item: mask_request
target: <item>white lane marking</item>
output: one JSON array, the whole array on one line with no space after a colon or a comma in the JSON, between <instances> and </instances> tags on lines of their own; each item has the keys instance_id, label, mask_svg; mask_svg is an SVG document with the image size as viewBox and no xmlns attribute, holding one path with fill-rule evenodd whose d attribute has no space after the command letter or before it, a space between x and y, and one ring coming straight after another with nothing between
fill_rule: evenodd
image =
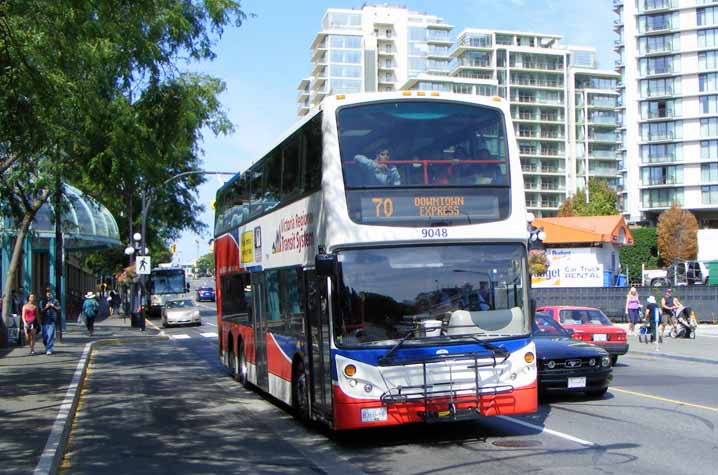
<instances>
[{"instance_id":1,"label":"white lane marking","mask_svg":"<svg viewBox=\"0 0 718 475\"><path fill-rule=\"evenodd\" d=\"M504 416L498 416L498 418L508 421L536 430L540 432L544 432L554 436L578 443L578 444L590 447L596 446L597 444L588 441L557 431L529 423L512 417Z\"/></svg>"},{"instance_id":2,"label":"white lane marking","mask_svg":"<svg viewBox=\"0 0 718 475\"><path fill-rule=\"evenodd\" d=\"M218 333L214 332L208 332L204 333L200 333L200 335L206 338L214 338L218 337Z\"/></svg>"},{"instance_id":3,"label":"white lane marking","mask_svg":"<svg viewBox=\"0 0 718 475\"><path fill-rule=\"evenodd\" d=\"M217 327L217 325L209 322L206 322L204 323L210 326Z\"/></svg>"},{"instance_id":4,"label":"white lane marking","mask_svg":"<svg viewBox=\"0 0 718 475\"><path fill-rule=\"evenodd\" d=\"M66 391L65 396L54 422L51 431L39 460L34 470L33 474L42 474L55 473L59 465L66 446L68 433L69 433L72 420L76 412L80 394L79 387L87 370L90 353L94 342L91 342L86 344L75 371L71 382Z\"/></svg>"},{"instance_id":5,"label":"white lane marking","mask_svg":"<svg viewBox=\"0 0 718 475\"><path fill-rule=\"evenodd\" d=\"M178 340L186 339L190 339L191 337L190 335L186 334L177 334L175 335L170 335L170 338Z\"/></svg>"}]
</instances>

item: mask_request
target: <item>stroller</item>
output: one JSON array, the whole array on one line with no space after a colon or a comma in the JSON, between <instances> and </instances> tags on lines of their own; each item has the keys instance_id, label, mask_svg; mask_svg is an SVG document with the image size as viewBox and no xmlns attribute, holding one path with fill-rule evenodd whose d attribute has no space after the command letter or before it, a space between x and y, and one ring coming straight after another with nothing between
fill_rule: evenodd
<instances>
[{"instance_id":1,"label":"stroller","mask_svg":"<svg viewBox=\"0 0 718 475\"><path fill-rule=\"evenodd\" d=\"M690 307L683 306L674 312L673 322L674 324L671 330L671 338L686 338L695 339L696 335L697 322L694 313Z\"/></svg>"}]
</instances>

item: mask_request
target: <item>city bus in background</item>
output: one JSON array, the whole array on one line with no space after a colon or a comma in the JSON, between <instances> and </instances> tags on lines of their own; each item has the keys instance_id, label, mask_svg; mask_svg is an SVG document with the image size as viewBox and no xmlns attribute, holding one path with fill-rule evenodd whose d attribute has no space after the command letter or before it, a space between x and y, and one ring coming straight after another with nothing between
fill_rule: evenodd
<instances>
[{"instance_id":1,"label":"city bus in background","mask_svg":"<svg viewBox=\"0 0 718 475\"><path fill-rule=\"evenodd\" d=\"M180 267L174 267L161 265L151 270L147 284L147 288L149 295L149 302L148 315L151 317L160 317L164 306L167 300L185 294L189 291L185 270Z\"/></svg>"},{"instance_id":2,"label":"city bus in background","mask_svg":"<svg viewBox=\"0 0 718 475\"><path fill-rule=\"evenodd\" d=\"M257 387L289 405L300 419L321 421L338 430L533 412L538 408L535 350L530 334L532 316L527 265L527 223L521 167L507 102L499 98L410 91L331 96L268 149L259 160L225 184L217 193L215 229L216 278L220 358L237 381Z\"/></svg>"}]
</instances>

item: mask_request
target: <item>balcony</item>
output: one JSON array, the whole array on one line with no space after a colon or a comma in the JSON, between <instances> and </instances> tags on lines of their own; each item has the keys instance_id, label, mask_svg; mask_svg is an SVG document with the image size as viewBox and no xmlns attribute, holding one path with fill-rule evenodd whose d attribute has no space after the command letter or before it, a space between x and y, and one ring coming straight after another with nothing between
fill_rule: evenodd
<instances>
[{"instance_id":1,"label":"balcony","mask_svg":"<svg viewBox=\"0 0 718 475\"><path fill-rule=\"evenodd\" d=\"M558 63L544 62L522 62L520 63L515 63L510 65L511 68L516 69L541 70L539 71L554 71L563 72L564 69L563 64Z\"/></svg>"},{"instance_id":2,"label":"balcony","mask_svg":"<svg viewBox=\"0 0 718 475\"><path fill-rule=\"evenodd\" d=\"M531 79L517 79L512 79L511 86L520 86L539 87L552 88L563 89L563 84L558 81L551 81Z\"/></svg>"}]
</instances>

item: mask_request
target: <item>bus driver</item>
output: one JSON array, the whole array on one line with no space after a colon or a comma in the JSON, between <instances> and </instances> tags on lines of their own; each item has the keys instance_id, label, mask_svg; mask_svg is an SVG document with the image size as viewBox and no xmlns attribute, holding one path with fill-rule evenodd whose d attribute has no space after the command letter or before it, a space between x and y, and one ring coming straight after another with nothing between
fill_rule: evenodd
<instances>
[{"instance_id":1,"label":"bus driver","mask_svg":"<svg viewBox=\"0 0 718 475\"><path fill-rule=\"evenodd\" d=\"M397 168L391 164L387 163L390 159L390 154L388 149L381 149L376 155L375 159L372 160L362 155L355 155L354 160L358 163L377 181L379 185L400 185L400 176Z\"/></svg>"}]
</instances>

